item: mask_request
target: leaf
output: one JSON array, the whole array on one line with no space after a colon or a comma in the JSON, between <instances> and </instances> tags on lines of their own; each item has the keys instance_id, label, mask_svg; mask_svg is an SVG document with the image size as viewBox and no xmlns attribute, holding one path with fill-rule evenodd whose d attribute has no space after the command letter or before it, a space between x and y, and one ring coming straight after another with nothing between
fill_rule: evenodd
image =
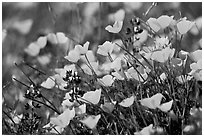
<instances>
[{"instance_id":1,"label":"leaf","mask_svg":"<svg viewBox=\"0 0 204 137\"><path fill-rule=\"evenodd\" d=\"M52 89L55 85L55 80L52 76L51 78L49 77L48 76L47 80L42 83L41 86L47 89Z\"/></svg>"},{"instance_id":2,"label":"leaf","mask_svg":"<svg viewBox=\"0 0 204 137\"><path fill-rule=\"evenodd\" d=\"M164 112L168 112L171 108L173 103L173 100L170 101L166 103L161 104L158 108L162 111Z\"/></svg>"},{"instance_id":3,"label":"leaf","mask_svg":"<svg viewBox=\"0 0 204 137\"><path fill-rule=\"evenodd\" d=\"M68 55L69 56L65 56L65 59L69 60L69 61L74 63L78 62L79 58L80 60L80 56L79 52L78 52L75 50L71 50Z\"/></svg>"},{"instance_id":4,"label":"leaf","mask_svg":"<svg viewBox=\"0 0 204 137\"><path fill-rule=\"evenodd\" d=\"M123 25L123 21L114 21L116 22L112 25L114 26L109 25L104 29L111 33L119 33L121 30Z\"/></svg>"},{"instance_id":5,"label":"leaf","mask_svg":"<svg viewBox=\"0 0 204 137\"><path fill-rule=\"evenodd\" d=\"M101 79L99 79L99 82L103 85L109 87L107 86L111 86L114 81L113 77L111 75L107 75L105 76Z\"/></svg>"},{"instance_id":6,"label":"leaf","mask_svg":"<svg viewBox=\"0 0 204 137\"><path fill-rule=\"evenodd\" d=\"M30 44L29 45L24 51L28 54L28 55L33 56L33 57L38 55L40 51L40 47L34 42Z\"/></svg>"},{"instance_id":7,"label":"leaf","mask_svg":"<svg viewBox=\"0 0 204 137\"><path fill-rule=\"evenodd\" d=\"M64 112L57 117L54 117L50 118L50 123L58 126L62 128L64 128L68 125L69 125L71 119L73 119L75 115L75 109L69 110L71 109L66 109Z\"/></svg>"},{"instance_id":8,"label":"leaf","mask_svg":"<svg viewBox=\"0 0 204 137\"><path fill-rule=\"evenodd\" d=\"M134 102L134 96L132 96L130 97L125 99L121 102L118 104L124 107L130 107Z\"/></svg>"},{"instance_id":9,"label":"leaf","mask_svg":"<svg viewBox=\"0 0 204 137\"><path fill-rule=\"evenodd\" d=\"M150 98L147 98L140 100L141 105L145 106L151 109L155 109L159 107L162 99L163 97L164 96L160 93L158 93L154 95Z\"/></svg>"},{"instance_id":10,"label":"leaf","mask_svg":"<svg viewBox=\"0 0 204 137\"><path fill-rule=\"evenodd\" d=\"M95 128L98 122L101 117L100 113L99 115L95 116L93 115L89 116L86 118L82 120L79 121L81 122L87 126L88 128L93 129Z\"/></svg>"},{"instance_id":11,"label":"leaf","mask_svg":"<svg viewBox=\"0 0 204 137\"><path fill-rule=\"evenodd\" d=\"M80 101L88 103L92 103L95 104L95 105L99 103L101 95L101 89L98 89L94 91L90 91L84 94L82 98L78 98L79 102Z\"/></svg>"},{"instance_id":12,"label":"leaf","mask_svg":"<svg viewBox=\"0 0 204 137\"><path fill-rule=\"evenodd\" d=\"M180 22L177 23L177 28L180 34L182 34L182 35L186 33L192 28L195 23L196 22L192 22L183 18Z\"/></svg>"},{"instance_id":13,"label":"leaf","mask_svg":"<svg viewBox=\"0 0 204 137\"><path fill-rule=\"evenodd\" d=\"M2 43L3 43L7 35L7 31L8 30L4 29L2 31Z\"/></svg>"},{"instance_id":14,"label":"leaf","mask_svg":"<svg viewBox=\"0 0 204 137\"><path fill-rule=\"evenodd\" d=\"M67 42L68 38L66 37L64 33L60 32L58 32L56 33L56 37L57 39L59 44L63 44Z\"/></svg>"}]
</instances>

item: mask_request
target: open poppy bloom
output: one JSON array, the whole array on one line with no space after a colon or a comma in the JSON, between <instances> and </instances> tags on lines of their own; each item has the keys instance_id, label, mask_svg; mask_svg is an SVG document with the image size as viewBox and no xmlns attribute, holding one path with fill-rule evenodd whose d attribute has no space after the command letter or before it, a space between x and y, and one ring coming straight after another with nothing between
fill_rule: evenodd
<instances>
[{"instance_id":1,"label":"open poppy bloom","mask_svg":"<svg viewBox=\"0 0 204 137\"><path fill-rule=\"evenodd\" d=\"M96 116L92 115L91 115L86 118L82 120L79 121L81 122L87 126L88 128L93 129L95 128L98 122L101 117L100 113L99 115Z\"/></svg>"},{"instance_id":2,"label":"open poppy bloom","mask_svg":"<svg viewBox=\"0 0 204 137\"><path fill-rule=\"evenodd\" d=\"M130 97L125 99L121 102L118 104L124 107L130 107L134 102L134 96L132 96Z\"/></svg>"},{"instance_id":3,"label":"open poppy bloom","mask_svg":"<svg viewBox=\"0 0 204 137\"><path fill-rule=\"evenodd\" d=\"M75 110L74 109L70 110L71 109L66 109L63 113L56 117L54 117L50 118L50 123L60 127L63 128L64 128L69 125L71 119L72 120L74 118L75 114Z\"/></svg>"},{"instance_id":4,"label":"open poppy bloom","mask_svg":"<svg viewBox=\"0 0 204 137\"><path fill-rule=\"evenodd\" d=\"M75 50L79 52L79 53L83 55L87 53L89 46L90 43L87 41L83 46L83 48L81 45L77 45L75 46Z\"/></svg>"},{"instance_id":5,"label":"open poppy bloom","mask_svg":"<svg viewBox=\"0 0 204 137\"><path fill-rule=\"evenodd\" d=\"M101 95L101 89L98 89L94 91L90 91L84 94L83 97L77 99L80 101L88 103L97 104L99 103Z\"/></svg>"},{"instance_id":6,"label":"open poppy bloom","mask_svg":"<svg viewBox=\"0 0 204 137\"><path fill-rule=\"evenodd\" d=\"M80 58L80 53L76 50L71 50L70 52L69 50L68 56L65 56L65 59L69 60L71 62L76 63Z\"/></svg>"},{"instance_id":7,"label":"open poppy bloom","mask_svg":"<svg viewBox=\"0 0 204 137\"><path fill-rule=\"evenodd\" d=\"M114 46L114 44L108 41L107 41L102 44L104 45L99 45L99 47L97 51L98 54L105 56L107 56L112 53Z\"/></svg>"},{"instance_id":8,"label":"open poppy bloom","mask_svg":"<svg viewBox=\"0 0 204 137\"><path fill-rule=\"evenodd\" d=\"M157 108L164 112L168 112L171 108L172 106L173 100L170 101L166 103L161 104L161 101L164 96L160 93L158 93L149 98L145 98L141 100L140 101L141 105L145 106L151 109L155 109Z\"/></svg>"},{"instance_id":9,"label":"open poppy bloom","mask_svg":"<svg viewBox=\"0 0 204 137\"><path fill-rule=\"evenodd\" d=\"M172 58L174 55L175 49L171 49L168 47L165 48L161 50L152 52L151 57L152 60L162 63L166 62L167 60Z\"/></svg>"},{"instance_id":10,"label":"open poppy bloom","mask_svg":"<svg viewBox=\"0 0 204 137\"><path fill-rule=\"evenodd\" d=\"M46 81L42 82L41 86L47 89L52 89L55 85L55 79L52 77L48 77Z\"/></svg>"},{"instance_id":11,"label":"open poppy bloom","mask_svg":"<svg viewBox=\"0 0 204 137\"><path fill-rule=\"evenodd\" d=\"M188 20L186 20L186 16L184 19L183 17L181 21L177 23L177 28L180 34L184 34L188 32L193 26L194 24L195 26L195 22L192 22Z\"/></svg>"},{"instance_id":12,"label":"open poppy bloom","mask_svg":"<svg viewBox=\"0 0 204 137\"><path fill-rule=\"evenodd\" d=\"M123 21L114 21L116 22L112 25L114 26L109 25L104 29L111 33L119 33L121 30L123 25Z\"/></svg>"},{"instance_id":13,"label":"open poppy bloom","mask_svg":"<svg viewBox=\"0 0 204 137\"><path fill-rule=\"evenodd\" d=\"M98 79L99 83L103 85L109 87L107 86L111 86L114 81L114 77L110 75L105 75L102 79Z\"/></svg>"},{"instance_id":14,"label":"open poppy bloom","mask_svg":"<svg viewBox=\"0 0 204 137\"><path fill-rule=\"evenodd\" d=\"M164 29L170 25L170 24L173 20L173 16L170 17L166 15L162 15L164 16L160 16L160 17L156 19L157 18L149 18L147 21L147 23L151 28L152 29L156 32L157 32L162 29Z\"/></svg>"}]
</instances>

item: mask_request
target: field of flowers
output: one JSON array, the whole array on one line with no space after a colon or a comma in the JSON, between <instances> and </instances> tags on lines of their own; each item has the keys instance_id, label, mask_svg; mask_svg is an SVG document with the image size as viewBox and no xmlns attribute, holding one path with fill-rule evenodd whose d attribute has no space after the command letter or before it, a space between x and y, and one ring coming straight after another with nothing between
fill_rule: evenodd
<instances>
[{"instance_id":1,"label":"field of flowers","mask_svg":"<svg viewBox=\"0 0 204 137\"><path fill-rule=\"evenodd\" d=\"M2 3L2 10L2 73L2 134L18 135L92 135L202 135L202 3L113 3L98 3L84 3Z\"/></svg>"}]
</instances>

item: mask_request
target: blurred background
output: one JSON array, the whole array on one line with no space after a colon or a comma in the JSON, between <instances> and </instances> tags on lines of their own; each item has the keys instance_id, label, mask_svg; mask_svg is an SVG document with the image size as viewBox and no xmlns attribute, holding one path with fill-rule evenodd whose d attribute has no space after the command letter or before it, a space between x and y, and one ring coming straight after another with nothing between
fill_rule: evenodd
<instances>
[{"instance_id":1,"label":"blurred background","mask_svg":"<svg viewBox=\"0 0 204 137\"><path fill-rule=\"evenodd\" d=\"M147 17L143 17L144 14L153 3L111 3L113 2L105 3L32 3L8 3L2 2L2 32L3 36L2 47L2 76L3 94L4 100L8 101L8 104L14 105L15 100L23 101L23 91L21 87L17 88L12 81L12 76L14 76L26 83L25 75L14 65L14 62L21 64L22 61L26 61L49 74L53 74L54 73L53 69L63 67L63 58L66 54L67 50L66 47L59 48L60 45L54 45L50 44L46 49L40 52L39 57L30 57L23 51L30 43L37 40L39 36L43 36L49 33L63 32L70 38L68 44L73 46L76 41L80 43L90 42L93 50L97 48L97 46L107 40L113 40L117 38L116 36L109 33L104 29L108 24L113 24L113 14L120 9L125 9L125 21L126 21L133 16L137 16L141 18L145 21L151 17L157 18L163 15L173 15L175 19L179 19L181 17L187 17L188 20L195 21L198 25L199 30L197 29L191 30L183 39L181 44L183 49L187 51L192 51L201 46L202 10L202 3L192 2L194 3L157 3L157 6L150 11ZM25 67L24 69L27 75L35 74L32 70Z\"/></svg>"}]
</instances>

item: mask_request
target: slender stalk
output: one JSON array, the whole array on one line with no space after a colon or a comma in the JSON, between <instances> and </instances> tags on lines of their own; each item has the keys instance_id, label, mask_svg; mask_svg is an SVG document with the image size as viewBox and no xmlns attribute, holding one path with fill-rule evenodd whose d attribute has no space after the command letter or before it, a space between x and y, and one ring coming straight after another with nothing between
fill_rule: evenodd
<instances>
[{"instance_id":1,"label":"slender stalk","mask_svg":"<svg viewBox=\"0 0 204 137\"><path fill-rule=\"evenodd\" d=\"M153 8L157 6L157 2L152 2L151 6L149 7L145 13L142 14L146 17L147 17L150 12Z\"/></svg>"},{"instance_id":2,"label":"slender stalk","mask_svg":"<svg viewBox=\"0 0 204 137\"><path fill-rule=\"evenodd\" d=\"M46 100L49 104L53 106L53 108L59 112L53 103L48 100L47 98L42 95L42 98Z\"/></svg>"},{"instance_id":3,"label":"slender stalk","mask_svg":"<svg viewBox=\"0 0 204 137\"><path fill-rule=\"evenodd\" d=\"M126 49L119 45L120 44L115 43L115 44L125 51L132 57L142 66L145 68L147 68L134 56Z\"/></svg>"},{"instance_id":4,"label":"slender stalk","mask_svg":"<svg viewBox=\"0 0 204 137\"><path fill-rule=\"evenodd\" d=\"M24 83L20 81L15 78L11 78L14 80L28 88L30 88L30 86L29 86Z\"/></svg>"},{"instance_id":5,"label":"slender stalk","mask_svg":"<svg viewBox=\"0 0 204 137\"><path fill-rule=\"evenodd\" d=\"M24 97L26 98L41 104L46 106L47 107L51 109L59 115L60 115L60 112L54 108L52 108L52 107L48 105L43 102L37 100L33 98L28 97Z\"/></svg>"},{"instance_id":6,"label":"slender stalk","mask_svg":"<svg viewBox=\"0 0 204 137\"><path fill-rule=\"evenodd\" d=\"M15 127L16 125L16 124L12 118L4 111L2 112L11 120L14 125Z\"/></svg>"},{"instance_id":7,"label":"slender stalk","mask_svg":"<svg viewBox=\"0 0 204 137\"><path fill-rule=\"evenodd\" d=\"M35 85L35 83L31 80L29 76L27 76L23 70L19 67L17 63L14 63L18 69L22 70L21 71L27 78L33 85L34 87Z\"/></svg>"}]
</instances>

